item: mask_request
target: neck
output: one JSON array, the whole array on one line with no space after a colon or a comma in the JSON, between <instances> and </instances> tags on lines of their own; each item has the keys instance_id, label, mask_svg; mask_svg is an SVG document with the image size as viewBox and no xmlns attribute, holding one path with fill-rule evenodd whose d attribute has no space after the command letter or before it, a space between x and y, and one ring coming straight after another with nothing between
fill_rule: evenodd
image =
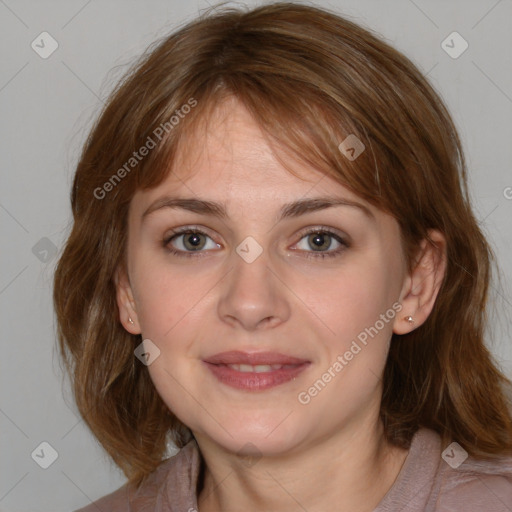
<instances>
[{"instance_id":1,"label":"neck","mask_svg":"<svg viewBox=\"0 0 512 512\"><path fill-rule=\"evenodd\" d=\"M375 421L372 428L365 428L360 425L351 429L346 429L327 439L318 440L314 443L290 453L277 456L263 456L251 465L236 455L225 451L201 436L197 440L204 459L204 473L198 488L198 505L201 512L232 512L241 510L298 511L319 512L334 508L339 512L372 512L393 484L406 458L407 451L390 445L386 442L381 421Z\"/></svg>"}]
</instances>

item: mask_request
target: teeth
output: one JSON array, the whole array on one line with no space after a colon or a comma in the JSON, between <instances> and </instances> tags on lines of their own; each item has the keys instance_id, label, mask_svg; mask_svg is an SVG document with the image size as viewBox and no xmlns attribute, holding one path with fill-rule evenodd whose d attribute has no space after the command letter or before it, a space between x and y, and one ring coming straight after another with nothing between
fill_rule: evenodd
<instances>
[{"instance_id":1,"label":"teeth","mask_svg":"<svg viewBox=\"0 0 512 512\"><path fill-rule=\"evenodd\" d=\"M291 367L295 365L283 365L279 364L267 365L259 365L235 364L228 364L227 366L237 371L245 373L246 372L252 372L259 373L268 372L286 367Z\"/></svg>"}]
</instances>

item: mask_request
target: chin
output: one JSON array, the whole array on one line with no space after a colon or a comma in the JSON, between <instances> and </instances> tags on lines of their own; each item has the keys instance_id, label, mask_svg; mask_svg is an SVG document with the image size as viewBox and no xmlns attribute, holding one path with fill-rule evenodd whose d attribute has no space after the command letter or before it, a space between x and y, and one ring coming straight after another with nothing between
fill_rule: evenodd
<instances>
[{"instance_id":1,"label":"chin","mask_svg":"<svg viewBox=\"0 0 512 512\"><path fill-rule=\"evenodd\" d=\"M245 456L252 456L256 457L277 455L285 453L291 450L300 443L300 436L298 432L294 432L280 427L276 427L282 419L257 429L253 428L242 427L238 429L230 428L229 433L234 437L230 437L226 432L222 432L221 436L212 436L212 439L220 445L227 451Z\"/></svg>"}]
</instances>

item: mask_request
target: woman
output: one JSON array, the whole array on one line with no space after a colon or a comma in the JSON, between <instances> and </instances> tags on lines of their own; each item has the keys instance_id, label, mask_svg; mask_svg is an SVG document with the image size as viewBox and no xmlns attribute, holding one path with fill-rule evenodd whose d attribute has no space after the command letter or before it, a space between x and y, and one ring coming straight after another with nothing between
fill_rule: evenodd
<instances>
[{"instance_id":1,"label":"woman","mask_svg":"<svg viewBox=\"0 0 512 512\"><path fill-rule=\"evenodd\" d=\"M227 8L201 16L165 39L144 56L114 92L89 137L76 171L72 195L74 225L55 275L55 300L61 349L71 374L77 404L87 424L129 480L124 487L82 510L215 511L267 510L350 511L504 511L512 509L512 418L503 389L511 384L492 362L483 338L491 253L468 202L464 157L456 130L441 100L413 63L366 30L324 9L278 2L248 11ZM167 438L182 450L166 460Z\"/></svg>"}]
</instances>

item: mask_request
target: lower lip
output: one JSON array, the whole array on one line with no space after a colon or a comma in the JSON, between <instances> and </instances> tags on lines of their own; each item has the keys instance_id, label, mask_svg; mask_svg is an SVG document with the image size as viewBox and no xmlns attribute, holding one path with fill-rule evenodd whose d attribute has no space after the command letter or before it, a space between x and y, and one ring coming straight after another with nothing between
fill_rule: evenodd
<instances>
[{"instance_id":1,"label":"lower lip","mask_svg":"<svg viewBox=\"0 0 512 512\"><path fill-rule=\"evenodd\" d=\"M307 362L290 368L283 368L266 372L257 373L255 372L241 372L233 369L225 365L214 364L203 361L203 362L215 376L221 382L234 388L255 391L268 389L287 382L293 379L308 367L311 363Z\"/></svg>"}]
</instances>

